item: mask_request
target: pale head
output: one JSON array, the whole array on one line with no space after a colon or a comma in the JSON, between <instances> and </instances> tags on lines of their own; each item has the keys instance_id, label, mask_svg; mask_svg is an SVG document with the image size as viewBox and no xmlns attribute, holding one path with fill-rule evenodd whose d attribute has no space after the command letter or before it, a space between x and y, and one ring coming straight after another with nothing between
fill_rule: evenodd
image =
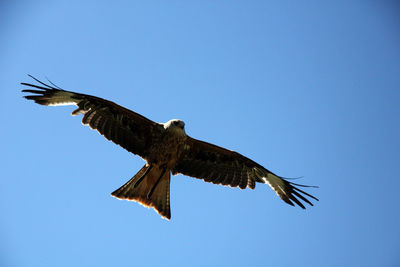
<instances>
[{"instance_id":1,"label":"pale head","mask_svg":"<svg viewBox=\"0 0 400 267\"><path fill-rule=\"evenodd\" d=\"M184 126L185 128L185 123L181 120L177 119L173 119L163 124L165 129L168 130L172 130L176 132L180 132L185 133L185 131Z\"/></svg>"}]
</instances>

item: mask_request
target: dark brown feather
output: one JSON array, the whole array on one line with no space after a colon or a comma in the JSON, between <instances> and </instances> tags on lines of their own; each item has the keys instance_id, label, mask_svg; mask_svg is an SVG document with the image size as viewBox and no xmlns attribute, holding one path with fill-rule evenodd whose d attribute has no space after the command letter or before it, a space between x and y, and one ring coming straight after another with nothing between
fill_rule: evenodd
<instances>
[{"instance_id":1,"label":"dark brown feather","mask_svg":"<svg viewBox=\"0 0 400 267\"><path fill-rule=\"evenodd\" d=\"M243 169L241 173L240 172L241 177L239 185L239 188L244 189L247 187L248 183L248 178L246 170L244 170L245 166L243 166Z\"/></svg>"},{"instance_id":2,"label":"dark brown feather","mask_svg":"<svg viewBox=\"0 0 400 267\"><path fill-rule=\"evenodd\" d=\"M246 166L252 168L252 161L244 157L237 153L211 144L188 137L186 143L188 148L183 153L174 170L175 171L182 174L206 180L207 182L211 182L219 184L228 185L235 187L240 185L249 184L248 179L255 179L254 177L241 174L243 171L247 171ZM212 180L211 177L212 172L214 176Z\"/></svg>"}]
</instances>

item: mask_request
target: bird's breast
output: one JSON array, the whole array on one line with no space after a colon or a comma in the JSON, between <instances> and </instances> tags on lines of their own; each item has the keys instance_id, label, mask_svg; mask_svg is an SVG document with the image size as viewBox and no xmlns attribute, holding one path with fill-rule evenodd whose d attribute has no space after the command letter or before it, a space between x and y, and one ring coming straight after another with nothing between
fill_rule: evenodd
<instances>
[{"instance_id":1,"label":"bird's breast","mask_svg":"<svg viewBox=\"0 0 400 267\"><path fill-rule=\"evenodd\" d=\"M155 165L168 167L170 170L174 167L182 152L183 152L186 139L186 136L178 135L174 134L166 133L159 141L152 144L150 151L148 160L150 164L155 164Z\"/></svg>"}]
</instances>

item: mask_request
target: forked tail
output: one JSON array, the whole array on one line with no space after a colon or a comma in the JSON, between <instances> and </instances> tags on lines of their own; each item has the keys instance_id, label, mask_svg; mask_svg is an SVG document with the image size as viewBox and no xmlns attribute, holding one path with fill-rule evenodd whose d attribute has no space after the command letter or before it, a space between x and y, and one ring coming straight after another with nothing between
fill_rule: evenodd
<instances>
[{"instance_id":1,"label":"forked tail","mask_svg":"<svg viewBox=\"0 0 400 267\"><path fill-rule=\"evenodd\" d=\"M153 208L164 218L169 220L171 216L170 209L170 198L169 194L170 184L170 171L161 169L155 166L145 164L138 173L125 184L111 194L113 196L119 199L133 200L138 202L144 206Z\"/></svg>"}]
</instances>

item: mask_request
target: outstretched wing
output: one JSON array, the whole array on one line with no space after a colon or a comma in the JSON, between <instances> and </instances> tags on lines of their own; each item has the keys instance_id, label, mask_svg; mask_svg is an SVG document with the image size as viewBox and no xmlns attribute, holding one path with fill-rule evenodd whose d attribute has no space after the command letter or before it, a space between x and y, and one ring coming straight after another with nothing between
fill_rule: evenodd
<instances>
[{"instance_id":1,"label":"outstretched wing","mask_svg":"<svg viewBox=\"0 0 400 267\"><path fill-rule=\"evenodd\" d=\"M305 202L312 206L313 205L306 197L318 200L317 198L303 191L295 186L306 187L314 187L312 186L306 186L292 183L279 176L274 174L255 162L236 152L208 143L188 137L186 142L184 151L181 156L176 166L173 171L174 174L180 173L189 176L201 179L207 182L211 182L217 184L228 185L232 187L239 187L244 190L247 187L254 189L257 182L262 183L267 183L276 193L282 200L291 205L294 206L293 202L305 210L304 206L300 200Z\"/></svg>"},{"instance_id":2,"label":"outstretched wing","mask_svg":"<svg viewBox=\"0 0 400 267\"><path fill-rule=\"evenodd\" d=\"M23 85L35 88L35 90L29 89L21 90L23 92L36 94L34 95L23 96L27 99L32 100L39 104L48 106L69 105L77 105L78 107L71 115L84 114L82 121L83 124L87 125L96 130L105 137L129 151L146 159L148 146L157 138L163 129L162 125L152 121L139 114L127 109L112 102L98 97L67 91L52 85L46 84L29 75L33 79L41 85L36 85L28 83L20 83Z\"/></svg>"}]
</instances>

